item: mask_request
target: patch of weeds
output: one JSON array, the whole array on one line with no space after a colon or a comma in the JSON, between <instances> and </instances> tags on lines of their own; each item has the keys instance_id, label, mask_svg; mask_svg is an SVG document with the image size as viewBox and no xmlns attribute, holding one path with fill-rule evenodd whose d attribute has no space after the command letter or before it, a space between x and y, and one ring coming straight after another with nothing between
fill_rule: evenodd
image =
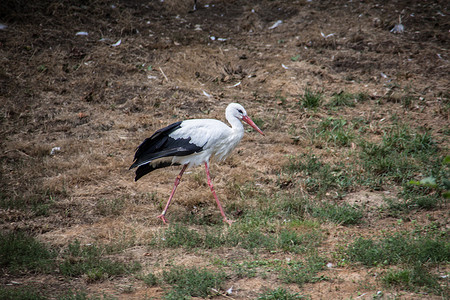
<instances>
[{"instance_id":1,"label":"patch of weeds","mask_svg":"<svg viewBox=\"0 0 450 300\"><path fill-rule=\"evenodd\" d=\"M370 127L370 120L369 122L366 118L360 117L353 117L351 121L351 125L352 129L356 131L360 134L364 133L368 131Z\"/></svg>"},{"instance_id":2,"label":"patch of weeds","mask_svg":"<svg viewBox=\"0 0 450 300\"><path fill-rule=\"evenodd\" d=\"M408 209L414 208L425 209L427 210L436 208L441 203L442 199L439 193L434 192L432 188L409 185L405 185L402 192L398 195L403 198Z\"/></svg>"},{"instance_id":3,"label":"patch of weeds","mask_svg":"<svg viewBox=\"0 0 450 300\"><path fill-rule=\"evenodd\" d=\"M0 287L0 299L3 300L44 300L49 299L43 295L42 294L42 293L36 291L36 288L23 286L19 288L14 288Z\"/></svg>"},{"instance_id":4,"label":"patch of weeds","mask_svg":"<svg viewBox=\"0 0 450 300\"><path fill-rule=\"evenodd\" d=\"M361 208L344 203L342 205L338 205L333 203L324 203L324 204L311 207L311 216L330 221L337 224L344 225L350 225L359 224L363 216L363 212Z\"/></svg>"},{"instance_id":5,"label":"patch of weeds","mask_svg":"<svg viewBox=\"0 0 450 300\"><path fill-rule=\"evenodd\" d=\"M94 282L116 276L133 273L138 271L142 268L139 263L132 263L128 264L123 262L115 261L102 257L107 253L107 249L103 247L99 247L95 245L88 245L82 246L78 240L73 241L62 255L62 261L59 266L59 269L62 275L69 277L86 276L86 280L89 282Z\"/></svg>"},{"instance_id":6,"label":"patch of weeds","mask_svg":"<svg viewBox=\"0 0 450 300\"><path fill-rule=\"evenodd\" d=\"M161 240L154 244L159 244L165 247L175 248L179 247L211 249L223 246L234 247L240 247L252 251L256 249L263 248L272 249L276 248L276 238L268 235L261 232L260 227L251 225L245 222L241 222L239 225L237 224L224 236L221 230L206 230L200 233L198 232L179 225L172 226L163 233L162 237L156 237Z\"/></svg>"},{"instance_id":7,"label":"patch of weeds","mask_svg":"<svg viewBox=\"0 0 450 300\"><path fill-rule=\"evenodd\" d=\"M139 277L146 285L151 287L156 286L160 284L160 279L154 274L153 273L149 273L149 274L142 276Z\"/></svg>"},{"instance_id":8,"label":"patch of weeds","mask_svg":"<svg viewBox=\"0 0 450 300\"><path fill-rule=\"evenodd\" d=\"M357 94L356 96L350 93L349 93L342 91L341 92L333 94L329 103L328 102L328 106L335 107L340 107L345 106L350 107L354 107L356 103L357 98Z\"/></svg>"},{"instance_id":9,"label":"patch of weeds","mask_svg":"<svg viewBox=\"0 0 450 300\"><path fill-rule=\"evenodd\" d=\"M239 240L240 240L238 246L244 249L246 249L252 252L256 249L260 248L264 248L270 250L276 249L276 238L273 236L264 233L259 230L259 228L254 228L243 235L241 232L241 234L237 233L236 237L237 236L240 236Z\"/></svg>"},{"instance_id":10,"label":"patch of weeds","mask_svg":"<svg viewBox=\"0 0 450 300\"><path fill-rule=\"evenodd\" d=\"M310 297L308 296L304 296L297 293L293 293L283 288L276 288L278 289L271 290L259 295L258 300L287 300L306 299L310 299Z\"/></svg>"},{"instance_id":11,"label":"patch of weeds","mask_svg":"<svg viewBox=\"0 0 450 300\"><path fill-rule=\"evenodd\" d=\"M320 232L316 231L308 232L309 233L300 234L292 230L284 229L280 231L278 238L278 248L283 250L283 251L295 253L304 253L314 249L319 246L323 238Z\"/></svg>"},{"instance_id":12,"label":"patch of weeds","mask_svg":"<svg viewBox=\"0 0 450 300\"><path fill-rule=\"evenodd\" d=\"M188 299L191 297L203 297L205 298L212 294L212 288L217 289L218 290L227 276L222 272L212 271L202 268L184 268L180 266L176 266L167 271L163 271L162 275L164 282L170 285L173 289L166 295L166 299Z\"/></svg>"},{"instance_id":13,"label":"patch of weeds","mask_svg":"<svg viewBox=\"0 0 450 300\"><path fill-rule=\"evenodd\" d=\"M362 164L366 171L372 176L371 178L383 183L385 179L392 180L397 183L405 183L417 172L421 171L422 166L429 164L430 160L437 152L437 147L430 133L428 132L421 133L415 132L405 126L396 126L385 133L381 143L362 142L361 146L362 150L360 156Z\"/></svg>"},{"instance_id":14,"label":"patch of weeds","mask_svg":"<svg viewBox=\"0 0 450 300\"><path fill-rule=\"evenodd\" d=\"M351 169L348 165L343 163L332 166L322 162L315 155L303 155L296 157L291 157L288 164L282 169L288 173L295 173L302 172L304 175L304 183L308 192L312 193L316 193L318 197L322 196L328 192L335 190L338 198L342 197L341 193L350 191L352 187L358 180L355 175L351 173Z\"/></svg>"},{"instance_id":15,"label":"patch of weeds","mask_svg":"<svg viewBox=\"0 0 450 300\"><path fill-rule=\"evenodd\" d=\"M450 243L444 239L425 236L418 237L402 234L395 234L397 235L388 236L382 239L371 239L359 238L348 247L346 253L350 260L356 262L360 262L365 265L369 266L388 265L403 263L412 265L416 263L436 263L450 261Z\"/></svg>"},{"instance_id":16,"label":"patch of weeds","mask_svg":"<svg viewBox=\"0 0 450 300\"><path fill-rule=\"evenodd\" d=\"M389 270L381 279L384 284L389 287L397 287L408 290L416 292L422 290L433 293L438 294L442 293L442 289L438 281L437 276L433 275L420 264L415 264L414 266L409 268L396 270Z\"/></svg>"},{"instance_id":17,"label":"patch of weeds","mask_svg":"<svg viewBox=\"0 0 450 300\"><path fill-rule=\"evenodd\" d=\"M290 58L292 62L293 60L295 62L296 61L300 58L300 54L293 56Z\"/></svg>"},{"instance_id":18,"label":"patch of weeds","mask_svg":"<svg viewBox=\"0 0 450 300\"><path fill-rule=\"evenodd\" d=\"M22 232L16 232L12 233L0 233L0 267L6 268L11 272L31 271L50 272L54 264L53 260L56 256L54 252L48 248L42 243Z\"/></svg>"},{"instance_id":19,"label":"patch of weeds","mask_svg":"<svg viewBox=\"0 0 450 300\"><path fill-rule=\"evenodd\" d=\"M304 94L299 96L299 99L298 104L303 108L315 109L319 107L322 104L323 100L323 93L313 91L308 88L306 88Z\"/></svg>"},{"instance_id":20,"label":"patch of weeds","mask_svg":"<svg viewBox=\"0 0 450 300\"><path fill-rule=\"evenodd\" d=\"M239 278L253 278L257 276L257 272L256 265L252 264L249 262L243 262L245 263L233 264L232 267L233 271L235 275Z\"/></svg>"},{"instance_id":21,"label":"patch of weeds","mask_svg":"<svg viewBox=\"0 0 450 300\"><path fill-rule=\"evenodd\" d=\"M348 123L345 119L337 118L330 117L320 122L316 129L315 128L316 133L313 137L318 137L323 140L327 143L331 143L335 146L339 146L348 147L354 139L354 134L352 130L348 127Z\"/></svg>"},{"instance_id":22,"label":"patch of weeds","mask_svg":"<svg viewBox=\"0 0 450 300\"><path fill-rule=\"evenodd\" d=\"M433 195L437 197L441 196L445 199L450 198L450 156L445 156L440 163L440 158L435 160L431 159L431 166L429 166L430 171L427 171L430 175L421 179L420 181L414 180L410 180L407 184L404 189L404 193L409 194L417 194L420 196L431 196Z\"/></svg>"},{"instance_id":23,"label":"patch of weeds","mask_svg":"<svg viewBox=\"0 0 450 300\"><path fill-rule=\"evenodd\" d=\"M325 260L317 255L311 255L302 262L293 262L289 263L288 268L282 271L281 275L281 279L286 283L294 283L300 286L306 283L312 283L325 279L322 277L317 277L318 272L324 269L325 264Z\"/></svg>"},{"instance_id":24,"label":"patch of weeds","mask_svg":"<svg viewBox=\"0 0 450 300\"><path fill-rule=\"evenodd\" d=\"M59 300L115 300L118 298L105 294L101 296L88 296L87 292L82 291L78 291L74 292L70 291L69 292L57 298Z\"/></svg>"},{"instance_id":25,"label":"patch of weeds","mask_svg":"<svg viewBox=\"0 0 450 300\"><path fill-rule=\"evenodd\" d=\"M202 244L203 240L199 233L186 227L179 224L175 224L170 226L167 230L165 230L161 239L163 245L167 247L174 248L181 247L192 248L197 247Z\"/></svg>"},{"instance_id":26,"label":"patch of weeds","mask_svg":"<svg viewBox=\"0 0 450 300\"><path fill-rule=\"evenodd\" d=\"M430 210L439 207L445 200L450 188L450 171L444 160L443 163L439 163L439 158L436 161L430 160L429 164L424 172L429 172L430 176L424 178L419 181L415 180L411 180L403 184L403 190L398 195L399 199L386 199L387 209L390 215L397 215L403 212L409 212L414 209L421 209Z\"/></svg>"},{"instance_id":27,"label":"patch of weeds","mask_svg":"<svg viewBox=\"0 0 450 300\"><path fill-rule=\"evenodd\" d=\"M310 202L308 198L304 197L300 197L296 195L292 195L288 196L286 195L279 203L279 210L282 214L288 218L294 218L299 220L303 220L310 206Z\"/></svg>"}]
</instances>

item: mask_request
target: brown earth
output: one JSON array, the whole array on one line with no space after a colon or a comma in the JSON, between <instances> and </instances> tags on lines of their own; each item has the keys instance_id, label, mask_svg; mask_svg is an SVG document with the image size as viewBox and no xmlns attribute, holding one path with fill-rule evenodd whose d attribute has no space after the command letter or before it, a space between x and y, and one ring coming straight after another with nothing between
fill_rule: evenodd
<instances>
[{"instance_id":1,"label":"brown earth","mask_svg":"<svg viewBox=\"0 0 450 300\"><path fill-rule=\"evenodd\" d=\"M168 196L180 168L174 167L152 173L135 183L133 172L129 171L135 147L155 130L178 120L189 118L216 118L224 121L224 109L230 101L242 104L252 118L260 121L266 137L248 131L232 157L222 164L212 164L211 170L216 190L225 207L237 197L235 186L252 182L265 192L274 192L280 187L276 184L281 168L291 155L313 152L325 161L343 160L351 149L314 147L310 141L310 122L333 116L346 119L359 118L366 120L373 140L381 139L382 129L395 119L418 128L430 129L441 149L449 150L450 13L447 1L245 1L199 0L199 11L189 12L192 2L178 0L152 1L6 1L0 3L0 23L8 26L0 31L1 191L3 199L49 202L50 212L39 216L20 209L0 209L0 226L2 231L22 229L55 246L63 246L78 238L82 243L115 241L132 236L136 243L122 254L124 259L136 259L149 271L157 270L153 265L168 262L189 266L208 265L211 257L240 255L235 248L200 254L182 250L153 250L150 256L146 245L163 226L156 218ZM376 279L377 271L361 267L343 267L327 271L326 276L334 279L289 289L318 299L371 297L383 288ZM132 276L91 284L79 279L68 282L55 277L30 274L19 278L5 276L2 285L15 281L37 285L44 283L50 291L84 288L93 294L107 292L121 299L139 299L164 295L160 288L149 288ZM187 214L210 214L213 222L220 222L201 167L184 176L168 218L174 221ZM313 112L300 108L297 103L306 88L324 93L326 99L341 91L367 94L371 100L335 112L326 108ZM386 218L381 221L372 209L367 224L349 228L334 225L324 229L330 234L323 247L336 248L352 236L366 236L396 225L396 219ZM237 291L233 299L254 298L268 287L283 286L271 276L227 282ZM387 193L395 194L399 187L384 187L383 191L356 190L344 199L352 204L364 204L376 210ZM448 228L446 207L432 212L418 212L415 218L425 224L434 220ZM401 291L401 298L415 299L432 297ZM401 33L390 32L400 20L406 30ZM414 99L408 108L402 101L405 96ZM119 206L118 212L112 211L115 203Z\"/></svg>"}]
</instances>

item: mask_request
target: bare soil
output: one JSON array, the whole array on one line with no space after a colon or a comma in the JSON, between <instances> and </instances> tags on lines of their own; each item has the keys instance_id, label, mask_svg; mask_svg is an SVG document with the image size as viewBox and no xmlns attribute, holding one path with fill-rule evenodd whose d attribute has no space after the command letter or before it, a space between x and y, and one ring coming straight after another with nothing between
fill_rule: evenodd
<instances>
[{"instance_id":1,"label":"bare soil","mask_svg":"<svg viewBox=\"0 0 450 300\"><path fill-rule=\"evenodd\" d=\"M224 121L224 109L231 101L242 104L252 118L261 121L265 137L248 131L232 157L223 164L212 164L211 170L216 190L224 206L239 197L234 186L251 182L268 193L278 190L277 178L289 155L314 153L325 161L344 160L346 149L319 149L310 145L308 122L334 116L367 119L373 140L381 139L383 127L395 120L430 130L441 148L449 150L450 12L448 1L275 1L199 0L199 10L190 13L193 3L179 0L151 1L70 1L5 1L0 4L0 23L8 26L0 31L0 120L1 198L29 203L48 203L48 211L39 214L18 208L0 209L0 227L2 231L25 230L54 246L64 246L77 239L85 243L111 243L133 237L134 244L124 251L123 258L138 260L147 272L157 271L168 262L188 266L208 266L212 257L232 257L237 249L222 249L218 252L198 253L177 249L148 251L148 245L155 233L166 227L156 217L167 199L180 168L174 167L154 172L135 183L133 172L128 170L137 145L157 129L176 121L191 118L216 118ZM386 295L396 295L406 299L432 298L434 296L385 290L377 280L377 270L349 266L326 271L326 276L332 280L288 288L316 299L370 298L383 289ZM69 281L49 275L25 275L18 278L2 273L1 285L19 282L47 288L51 296L70 289L85 289L92 295L106 293L122 299L161 298L162 288L150 288L134 277L117 278L93 284L80 279ZM356 227L330 226L323 246L329 252L356 236L368 236L396 225L397 219L379 217L376 212L386 194L394 195L399 187L392 186L380 191L355 190L343 200L371 208L367 223ZM168 216L169 221L176 221L188 214L210 214L212 222L221 222L207 185L204 170L198 167L184 176ZM298 101L306 88L324 93L326 99L341 91L367 94L371 100L335 112L326 108L313 112L300 108ZM274 277L231 280L226 284L235 290L234 299L254 298L269 287L285 286ZM434 221L448 228L448 210L444 207L439 210L418 213L413 217L425 224ZM405 30L399 33L392 32L400 17ZM413 105L407 107L401 100L411 96ZM233 218L239 220L237 211Z\"/></svg>"}]
</instances>

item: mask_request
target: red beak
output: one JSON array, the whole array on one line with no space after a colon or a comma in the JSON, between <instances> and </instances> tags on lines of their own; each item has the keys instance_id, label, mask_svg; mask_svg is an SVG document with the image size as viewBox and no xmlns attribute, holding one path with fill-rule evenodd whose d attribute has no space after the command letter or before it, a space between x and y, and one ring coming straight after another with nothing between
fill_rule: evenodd
<instances>
[{"instance_id":1,"label":"red beak","mask_svg":"<svg viewBox=\"0 0 450 300\"><path fill-rule=\"evenodd\" d=\"M257 131L262 135L264 135L264 134L251 119L251 118L247 116L243 116L242 119L244 121Z\"/></svg>"}]
</instances>

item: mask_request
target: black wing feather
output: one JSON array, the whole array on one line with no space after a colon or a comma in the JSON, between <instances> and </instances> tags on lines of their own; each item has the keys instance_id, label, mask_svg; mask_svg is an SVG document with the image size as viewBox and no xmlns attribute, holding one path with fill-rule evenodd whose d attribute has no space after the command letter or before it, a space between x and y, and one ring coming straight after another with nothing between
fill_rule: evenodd
<instances>
[{"instance_id":1,"label":"black wing feather","mask_svg":"<svg viewBox=\"0 0 450 300\"><path fill-rule=\"evenodd\" d=\"M150 164L153 160L171 156L186 156L201 151L202 147L189 142L191 138L183 139L174 139L168 136L180 127L182 121L180 121L158 130L150 137L146 139L137 147L133 162L130 168L140 167L136 171L136 180L148 173L156 169L169 166L172 164L167 161L161 162L154 164Z\"/></svg>"}]
</instances>

